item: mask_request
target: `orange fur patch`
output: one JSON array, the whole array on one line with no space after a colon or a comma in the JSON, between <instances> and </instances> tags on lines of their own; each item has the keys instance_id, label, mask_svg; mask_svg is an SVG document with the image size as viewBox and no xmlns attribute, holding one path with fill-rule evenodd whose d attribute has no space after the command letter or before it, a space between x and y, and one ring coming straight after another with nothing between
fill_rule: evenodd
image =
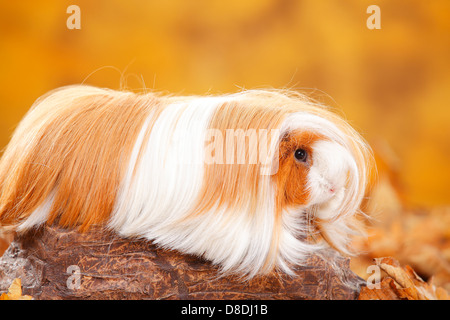
<instances>
[{"instance_id":1,"label":"orange fur patch","mask_svg":"<svg viewBox=\"0 0 450 320\"><path fill-rule=\"evenodd\" d=\"M230 144L234 138L231 134L238 131L249 132L263 128L269 130L278 128L285 114L284 110L278 107L270 108L266 106L247 106L239 102L224 103L216 110L208 128L220 131L223 138L220 144L217 140L212 141L216 151L222 149L224 163L217 163L205 164L205 171L203 188L200 194L196 214L201 214L211 209L216 205L231 208L237 208L243 205L247 205L249 198L252 202L250 208L246 207L245 212L252 212L256 209L259 189L261 178L261 163L258 159L255 163L249 160L259 158L249 154L249 150L255 150L256 146L251 145L252 139L249 135L245 139L246 147L244 148L245 162L241 165L238 161L240 156L239 143ZM227 159L227 155L234 154L233 159Z\"/></svg>"},{"instance_id":2,"label":"orange fur patch","mask_svg":"<svg viewBox=\"0 0 450 320\"><path fill-rule=\"evenodd\" d=\"M40 115L47 120L43 122L37 117L25 117L0 163L0 220L2 224L15 224L25 219L54 193L54 201L48 217L48 225L55 222L64 227L78 227L82 231L92 225L104 222L108 219L113 207L120 182L125 172L131 152L141 128L151 111L159 106L155 98L147 96L137 96L131 93L111 94L106 91L102 93L79 97L53 115ZM35 135L24 149L23 145L28 131L35 131ZM65 103L63 95L61 103Z\"/></svg>"}]
</instances>

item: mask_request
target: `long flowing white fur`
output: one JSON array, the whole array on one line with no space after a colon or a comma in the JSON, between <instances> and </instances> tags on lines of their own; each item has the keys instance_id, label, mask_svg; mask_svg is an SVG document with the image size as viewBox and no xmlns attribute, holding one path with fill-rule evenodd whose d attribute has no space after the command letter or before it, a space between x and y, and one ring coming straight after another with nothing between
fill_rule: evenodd
<instances>
[{"instance_id":1,"label":"long flowing white fur","mask_svg":"<svg viewBox=\"0 0 450 320\"><path fill-rule=\"evenodd\" d=\"M112 228L127 236L142 236L150 230L154 232L163 225L171 223L175 219L188 214L200 190L203 176L203 146L201 142L211 116L215 109L211 101L196 101L188 103L174 103L165 107L152 127L151 133L147 141L144 141L144 150L139 163L131 163L121 189L110 224ZM140 141L135 146L133 153L141 149ZM179 130L185 134L176 134L176 130ZM184 164L179 161L180 156Z\"/></svg>"},{"instance_id":2,"label":"long flowing white fur","mask_svg":"<svg viewBox=\"0 0 450 320\"><path fill-rule=\"evenodd\" d=\"M150 117L143 127L135 143L126 174L121 184L114 209L108 226L124 236L146 238L164 247L202 256L220 266L222 270L243 273L251 277L274 266L291 274L293 265L300 264L309 253L319 250L321 246L310 244L300 238L306 235L308 229L302 216L309 209L324 221L324 230L337 248L345 252L351 228L344 217L355 213L361 200L361 186L366 184L359 179L366 172L359 172L353 159L355 155L347 137L330 121L313 114L301 112L290 114L281 126L280 137L286 132L299 129L319 133L329 138L334 147L315 145L318 159L322 158L324 162L333 165L331 157L335 156L340 159L334 169L313 168L309 180L318 180L312 175L319 170L321 179L328 179L347 170L350 176L340 195L329 198L323 195L327 185L316 187L310 185L316 204L312 207L291 208L282 214L282 230L275 230L274 215L274 186L269 175L263 177L259 191L257 208L251 213L245 205L230 213L224 208L215 208L198 216L193 212L193 207L202 186L204 170L204 150L206 131L213 113L223 103L232 99L246 98L245 93L231 96L174 100L166 106L152 127L148 140L144 141L150 122ZM52 202L51 197L20 226L23 230L41 224L45 221ZM50 114L57 118L57 111L53 106L57 106L59 100L50 96L42 108L29 111L43 124ZM96 94L101 89L89 88L84 91L74 88L73 92L68 91L68 99L75 99L82 94ZM274 236L279 236L278 247L273 257L268 257ZM30 132L29 136L32 140L36 132ZM143 148L143 153L139 159L139 152ZM332 150L331 155L326 153Z\"/></svg>"},{"instance_id":3,"label":"long flowing white fur","mask_svg":"<svg viewBox=\"0 0 450 320\"><path fill-rule=\"evenodd\" d=\"M283 212L282 219L282 224L283 230L280 236L279 250L279 254L277 258L277 265L279 269L288 274L293 275L294 273L295 266L304 265L306 258L311 254L324 248L324 245L319 243L315 244L307 241L306 237L309 233L311 231L305 216L306 210L306 206L300 206L300 207L288 209Z\"/></svg>"},{"instance_id":4,"label":"long flowing white fur","mask_svg":"<svg viewBox=\"0 0 450 320\"><path fill-rule=\"evenodd\" d=\"M195 218L184 219L194 214L192 206L200 189L203 175L204 143L209 120L214 109L225 101L209 98L199 98L189 101L187 105L180 103L174 103L166 108L155 123L143 156L138 166L137 174L133 182L131 173L136 169L131 165L112 218L110 226L125 236L138 236L147 238L164 247L202 256L221 266L223 271L235 271L253 275L261 270L266 262L274 233L273 200L273 188L268 177L263 181L260 192L267 196L259 196L260 202L256 212L248 212L244 206L241 212L229 212L222 208L216 208ZM281 128L281 132L300 129L321 133L333 140L334 147L324 148L323 157L326 164L334 164L327 157L341 157L341 161L334 161L339 166L335 171L322 167L318 167L327 177L345 181L345 174L353 165L345 137L333 123L314 115L303 113L295 113L288 117ZM276 266L286 272L291 272L291 266L301 263L306 256L321 247L309 244L299 238L307 232L302 218L305 208L301 208L295 213L283 214L282 230L278 230L280 238L278 257L274 258ZM332 219L338 216L342 208L336 207L330 210L319 211L318 216L323 219ZM343 248L346 240L331 227L325 230L335 235L338 240L336 246ZM319 204L328 201L323 195L324 190L312 190ZM341 221L334 221L342 234L347 235L347 226ZM134 153L141 148L139 138ZM318 146L317 151L319 161L321 152ZM311 175L310 180L318 180ZM326 185L317 189L327 189Z\"/></svg>"},{"instance_id":5,"label":"long flowing white fur","mask_svg":"<svg viewBox=\"0 0 450 320\"><path fill-rule=\"evenodd\" d=\"M274 225L274 195L273 186L268 175L261 183L258 206L253 213L244 206L238 208L239 212L231 212L225 208L215 208L196 217L193 206L202 187L204 164L204 149L206 133L213 112L225 101L221 98L197 98L186 103L176 102L167 106L158 118L153 127L148 141L143 141L144 133L148 127L144 126L134 148L127 174L123 182L109 226L124 236L144 237L166 248L176 249L186 253L200 255L216 264L220 265L222 270L254 275L261 271L266 261L271 244ZM136 162L138 152L143 144L145 148L139 163ZM250 208L251 198L247 200Z\"/></svg>"}]
</instances>

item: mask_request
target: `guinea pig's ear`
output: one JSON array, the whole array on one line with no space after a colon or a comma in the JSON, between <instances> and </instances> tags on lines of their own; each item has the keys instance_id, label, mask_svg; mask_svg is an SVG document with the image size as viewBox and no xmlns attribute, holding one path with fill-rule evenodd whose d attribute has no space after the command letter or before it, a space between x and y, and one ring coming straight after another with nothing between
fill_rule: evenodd
<instances>
[{"instance_id":1,"label":"guinea pig's ear","mask_svg":"<svg viewBox=\"0 0 450 320\"><path fill-rule=\"evenodd\" d=\"M289 133L284 133L280 139L280 142L278 148L278 154L279 160L285 159L290 153L291 138L291 134Z\"/></svg>"}]
</instances>

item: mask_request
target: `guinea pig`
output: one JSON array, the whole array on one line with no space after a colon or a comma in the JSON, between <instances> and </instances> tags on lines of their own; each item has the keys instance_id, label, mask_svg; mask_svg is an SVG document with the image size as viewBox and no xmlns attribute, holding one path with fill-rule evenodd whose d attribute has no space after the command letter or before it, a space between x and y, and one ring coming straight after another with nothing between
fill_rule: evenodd
<instances>
[{"instance_id":1,"label":"guinea pig","mask_svg":"<svg viewBox=\"0 0 450 320\"><path fill-rule=\"evenodd\" d=\"M172 96L153 93L137 93L98 88L82 84L55 89L36 101L18 126L0 161L0 225L13 226L19 233L48 224L84 231L97 224L124 237L147 239L160 247L202 257L217 265L220 272L245 275L250 278L277 270L293 275L296 266L304 264L307 257L328 245L344 253L350 253L349 242L356 229L355 218L361 213L360 206L365 193L372 156L370 148L360 135L341 117L327 108L296 92L279 90L246 90L236 93L211 96Z\"/></svg>"}]
</instances>

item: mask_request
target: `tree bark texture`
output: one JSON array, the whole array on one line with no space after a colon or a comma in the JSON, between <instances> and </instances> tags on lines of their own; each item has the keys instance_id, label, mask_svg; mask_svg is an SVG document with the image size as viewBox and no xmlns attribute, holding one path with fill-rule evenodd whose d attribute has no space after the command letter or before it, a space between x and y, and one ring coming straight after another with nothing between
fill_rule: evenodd
<instances>
[{"instance_id":1,"label":"tree bark texture","mask_svg":"<svg viewBox=\"0 0 450 320\"><path fill-rule=\"evenodd\" d=\"M5 292L16 277L22 280L23 294L30 295L35 299L178 299L192 300L205 299L215 300L254 299L357 299L364 282L349 269L349 259L341 256L333 250L327 249L316 256L308 257L308 266L297 268L295 278L279 272L245 281L236 276L218 276L217 267L201 258L159 248L149 241L134 239L126 239L101 229L93 229L85 233L48 226L15 238L0 260L0 292Z\"/></svg>"}]
</instances>

